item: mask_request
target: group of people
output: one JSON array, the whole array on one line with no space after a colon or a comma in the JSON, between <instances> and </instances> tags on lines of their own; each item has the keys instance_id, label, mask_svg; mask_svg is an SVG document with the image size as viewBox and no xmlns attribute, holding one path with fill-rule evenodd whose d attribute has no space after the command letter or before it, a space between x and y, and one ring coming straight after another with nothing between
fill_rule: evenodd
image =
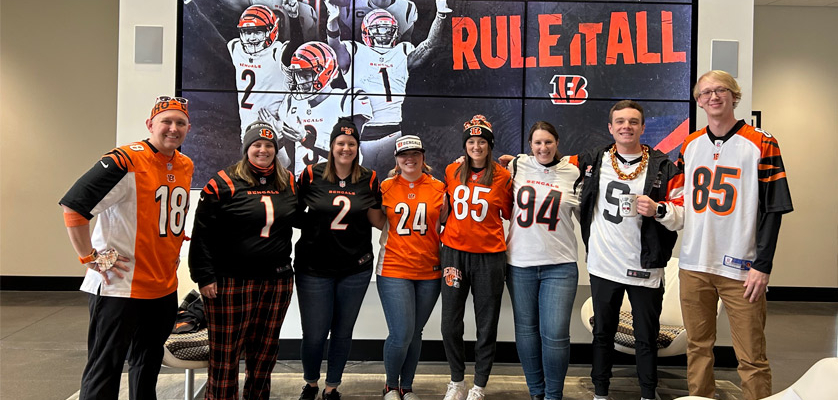
<instances>
[{"instance_id":1,"label":"group of people","mask_svg":"<svg viewBox=\"0 0 838 400\"><path fill-rule=\"evenodd\" d=\"M238 360L245 358L244 399L268 399L271 373L277 359L279 332L296 282L303 333L301 355L304 382L300 399L341 399L338 390L349 354L354 326L373 271L389 333L384 345L385 400L418 400L412 388L422 344L422 331L439 297L442 305L441 331L451 377L444 400L482 400L494 359L502 293L506 284L512 299L517 349L532 399L561 399L569 358L569 324L578 281L577 252L572 216L578 220L586 247L594 311L592 378L597 400L608 396L619 311L625 292L632 303L640 399L655 399L657 340L664 284L663 268L671 257L678 229L683 231L680 265L681 302L688 338L688 385L692 395L712 397L716 307L719 297L727 307L745 398L755 400L771 394L771 378L765 343L766 290L782 214L793 210L777 139L733 117L742 90L728 73L712 70L698 79L692 95L707 115L709 125L686 138L677 162L640 142L646 124L643 106L629 99L616 103L609 112L608 128L615 143L574 156L559 153L559 134L553 125L539 120L529 131L530 154L495 158L493 125L481 114L466 120L462 135L464 157L446 166L442 182L431 175L421 138L411 135L399 137L392 148L395 167L380 184L376 172L359 165L360 133L351 119L341 117L331 130L325 162L307 166L297 177L277 163L281 134L273 125L258 120L245 128L239 162L218 172L201 191L189 252L189 269L205 300L211 348L206 399L238 399ZM90 294L89 359L83 375L80 399L115 399L124 360L128 358L131 399L153 399L164 343L175 321L178 251L183 240L192 162L177 150L190 128L186 98L159 97L146 123L150 138L114 149L99 160L60 200L71 243L88 269L82 289ZM473 294L476 335L473 386L465 386L464 317L468 293ZM381 229L379 257L373 257L372 227ZM324 350L328 360L323 389L318 384ZM633 195L636 215L620 202L625 195ZM302 230L291 260L292 228ZM100 216L91 237L88 222L95 214Z\"/></svg>"}]
</instances>

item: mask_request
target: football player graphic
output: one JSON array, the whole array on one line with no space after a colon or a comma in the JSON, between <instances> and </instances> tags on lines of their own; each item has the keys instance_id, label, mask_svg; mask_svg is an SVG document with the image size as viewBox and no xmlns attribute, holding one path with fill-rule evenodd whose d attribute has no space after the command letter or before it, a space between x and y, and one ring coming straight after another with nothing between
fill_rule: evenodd
<instances>
[{"instance_id":1,"label":"football player graphic","mask_svg":"<svg viewBox=\"0 0 838 400\"><path fill-rule=\"evenodd\" d=\"M238 103L242 137L247 126L258 118L259 109L269 104L276 95L263 92L283 92L287 91L286 75L281 65L281 55L287 44L278 40L278 29L277 18L274 12L266 6L256 5L246 8L237 22L239 37L229 41L227 45L236 73L236 85L238 92Z\"/></svg>"},{"instance_id":2,"label":"football player graphic","mask_svg":"<svg viewBox=\"0 0 838 400\"><path fill-rule=\"evenodd\" d=\"M398 36L399 41L411 42L412 36L414 29L414 25L418 18L418 9L414 1L408 0L332 0L333 3L339 7L339 16L338 20L340 27L341 34L341 39L346 40L352 39L352 32L359 32L363 19L367 14L376 10L385 10L390 13L397 22Z\"/></svg>"},{"instance_id":3,"label":"football player graphic","mask_svg":"<svg viewBox=\"0 0 838 400\"><path fill-rule=\"evenodd\" d=\"M332 88L331 83L339 74L336 54L330 46L322 42L311 41L303 44L293 53L288 70L290 77L289 91L290 95L259 112L260 118L271 122L283 136L286 150L293 161L293 170L297 178L306 167L326 160L329 149L329 136L332 128L340 117L352 117L358 127L371 118L372 112L370 101L362 90Z\"/></svg>"},{"instance_id":4,"label":"football player graphic","mask_svg":"<svg viewBox=\"0 0 838 400\"><path fill-rule=\"evenodd\" d=\"M416 46L406 41L399 42L399 22L389 11L377 8L364 16L361 29L363 43L352 41L341 41L338 21L340 10L333 0L329 0L325 3L329 13L327 24L327 41L336 53L338 63L348 85L366 92L372 107L372 117L361 129L360 151L364 158L364 166L375 170L379 176L385 176L392 164L391 150L401 135L402 105L409 76L409 71L421 65L440 43L443 21L451 11L445 0L437 1L437 12L426 40Z\"/></svg>"}]
</instances>

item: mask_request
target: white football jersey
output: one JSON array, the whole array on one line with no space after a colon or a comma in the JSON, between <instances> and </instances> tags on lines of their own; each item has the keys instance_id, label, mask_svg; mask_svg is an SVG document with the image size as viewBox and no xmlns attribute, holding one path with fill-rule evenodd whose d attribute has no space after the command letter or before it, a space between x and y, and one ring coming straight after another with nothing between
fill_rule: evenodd
<instances>
[{"instance_id":1,"label":"white football jersey","mask_svg":"<svg viewBox=\"0 0 838 400\"><path fill-rule=\"evenodd\" d=\"M281 60L282 53L285 48L285 43L273 42L270 46L254 55L250 55L243 50L240 39L236 38L230 41L227 46L236 72L235 76L238 93L238 104L241 127L241 137L243 138L247 125L259 119L258 113L260 109L281 99L282 94L274 93L261 93L266 91L273 92L284 92L288 91L286 74L282 67Z\"/></svg>"},{"instance_id":2,"label":"white football jersey","mask_svg":"<svg viewBox=\"0 0 838 400\"><path fill-rule=\"evenodd\" d=\"M314 147L329 152L330 136L332 129L340 117L351 117L355 115L363 115L369 118L372 114L370 102L365 94L356 90L354 94L348 89L338 89L333 91L322 101L312 106L312 99L304 100L298 100L289 95L281 105L278 114L281 121L288 125L315 137ZM297 143L295 147L294 171L297 178L307 165L312 165L327 160L318 156L310 149Z\"/></svg>"},{"instance_id":3,"label":"white football jersey","mask_svg":"<svg viewBox=\"0 0 838 400\"><path fill-rule=\"evenodd\" d=\"M648 167L644 169L635 179L628 181L620 180L612 165L610 153L604 151L601 161L598 196L594 207L588 246L587 267L590 274L601 278L628 285L656 288L660 287L664 272L663 268L645 269L641 267L641 232L642 216L622 217L619 210L619 194L643 194ZM621 172L628 174L633 173L639 164L633 164L627 167L618 162ZM631 155L621 154L627 160L638 158L641 154Z\"/></svg>"},{"instance_id":4,"label":"white football jersey","mask_svg":"<svg viewBox=\"0 0 838 400\"><path fill-rule=\"evenodd\" d=\"M518 267L528 267L573 262L577 262L577 243L571 216L575 214L578 222L579 213L581 185L574 195L573 185L579 177L579 171L574 157L563 156L558 164L548 167L542 166L533 156L521 154L508 164L508 168L513 176L513 209L507 239L507 255L509 264Z\"/></svg>"},{"instance_id":5,"label":"white football jersey","mask_svg":"<svg viewBox=\"0 0 838 400\"><path fill-rule=\"evenodd\" d=\"M352 67L345 77L348 84L371 94L369 98L372 105L373 117L367 124L371 126L394 125L401 123L402 117L402 107L408 78L407 57L415 48L412 44L404 42L399 43L391 49L374 49L358 42L344 41L343 43L347 49L354 49L351 62Z\"/></svg>"},{"instance_id":6,"label":"white football jersey","mask_svg":"<svg viewBox=\"0 0 838 400\"><path fill-rule=\"evenodd\" d=\"M744 281L756 257L756 234L759 211L770 212L782 212L791 211L792 205L779 148L776 139L769 134L740 121L734 128L734 133L719 139L703 129L690 135L682 146L680 155L685 175L684 203L685 209L685 222L680 255L680 267L688 270L710 273Z\"/></svg>"}]
</instances>

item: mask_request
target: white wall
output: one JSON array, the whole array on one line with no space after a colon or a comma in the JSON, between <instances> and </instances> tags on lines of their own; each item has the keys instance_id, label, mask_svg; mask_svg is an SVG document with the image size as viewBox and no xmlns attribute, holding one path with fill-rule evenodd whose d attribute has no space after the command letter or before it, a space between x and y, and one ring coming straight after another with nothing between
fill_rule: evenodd
<instances>
[{"instance_id":1,"label":"white wall","mask_svg":"<svg viewBox=\"0 0 838 400\"><path fill-rule=\"evenodd\" d=\"M835 132L836 102L835 97L838 92L838 46L834 43L838 35L838 8L816 7L756 7L755 17L754 90L754 109L762 111L762 127L777 138L781 148L796 211L784 217L771 281L785 286L838 287L838 189L830 173L834 169L835 151L838 146L838 136Z\"/></svg>"},{"instance_id":2,"label":"white wall","mask_svg":"<svg viewBox=\"0 0 838 400\"><path fill-rule=\"evenodd\" d=\"M0 114L0 276L83 276L84 270L68 241L58 201L74 181L94 164L98 157L114 147L117 85L117 3L107 0L89 0L78 2L60 0L26 1L5 0L0 3Z\"/></svg>"}]
</instances>

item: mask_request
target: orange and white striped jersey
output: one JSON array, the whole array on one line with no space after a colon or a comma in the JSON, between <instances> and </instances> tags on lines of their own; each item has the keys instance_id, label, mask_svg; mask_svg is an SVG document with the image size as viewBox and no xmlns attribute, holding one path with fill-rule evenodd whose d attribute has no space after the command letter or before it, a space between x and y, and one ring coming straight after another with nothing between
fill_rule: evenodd
<instances>
[{"instance_id":1,"label":"orange and white striped jersey","mask_svg":"<svg viewBox=\"0 0 838 400\"><path fill-rule=\"evenodd\" d=\"M485 173L485 169L480 172L472 172L466 185L462 184L457 173L458 163L452 163L446 168L445 177L446 189L450 209L446 224L442 234L442 243L446 246L462 251L474 253L498 253L506 250L505 234L502 219L509 219L512 211L512 181L510 172L495 162L494 178L490 187L475 182Z\"/></svg>"},{"instance_id":2,"label":"orange and white striped jersey","mask_svg":"<svg viewBox=\"0 0 838 400\"><path fill-rule=\"evenodd\" d=\"M441 279L439 252L440 243L439 228L439 220L444 200L445 184L428 174L424 174L414 182L407 181L400 174L381 182L382 204L387 217L387 225L380 237L380 251L376 270L376 274L387 277L415 280Z\"/></svg>"},{"instance_id":3,"label":"orange and white striped jersey","mask_svg":"<svg viewBox=\"0 0 838 400\"><path fill-rule=\"evenodd\" d=\"M695 132L686 138L681 150L679 162L683 169L685 179L684 202L685 212L684 231L680 256L680 267L689 270L715 274L738 280L745 280L757 254L756 246L758 218L760 213L789 212L793 209L784 167L777 140L768 133L739 121L725 137L716 137L705 128Z\"/></svg>"},{"instance_id":4,"label":"orange and white striped jersey","mask_svg":"<svg viewBox=\"0 0 838 400\"><path fill-rule=\"evenodd\" d=\"M161 298L177 290L176 270L178 266L180 248L185 236L184 230L189 201L193 164L188 157L176 151L172 158L160 154L147 140L119 147L106 154L84 175L74 184L60 202L89 219L99 215L91 238L93 247L100 250L113 248L130 260L124 263L130 268L122 280L109 272L110 285L105 285L100 273L88 269L80 290L104 296L146 299Z\"/></svg>"}]
</instances>

